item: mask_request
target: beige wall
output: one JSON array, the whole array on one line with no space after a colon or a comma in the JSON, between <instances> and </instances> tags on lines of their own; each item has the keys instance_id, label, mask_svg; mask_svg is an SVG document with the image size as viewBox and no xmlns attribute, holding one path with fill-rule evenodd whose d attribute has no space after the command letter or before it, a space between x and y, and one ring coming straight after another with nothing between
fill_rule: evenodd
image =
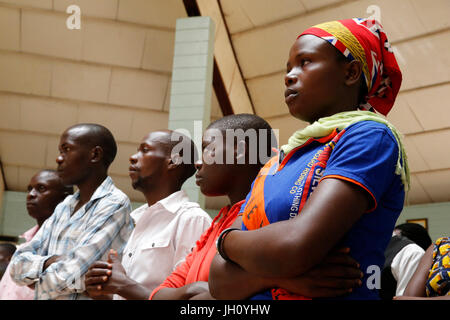
<instances>
[{"instance_id":1,"label":"beige wall","mask_svg":"<svg viewBox=\"0 0 450 320\"><path fill-rule=\"evenodd\" d=\"M111 129L119 142L119 154L111 169L114 180L133 200L142 201L142 196L130 188L127 173L128 159L142 136L151 130L167 126L175 19L186 16L182 0L0 0L0 158L4 164L6 183L11 190L23 191L32 174L42 167L54 167L59 133L76 122L99 122ZM292 132L306 125L289 116L283 100L283 78L287 51L295 38L304 28L326 20L369 16L368 7L374 5L380 7L381 21L397 54L404 81L396 105L388 118L404 133L412 175L412 189L409 195L410 204L450 201L450 148L446 148L450 137L450 114L446 98L450 92L450 62L448 53L450 48L450 0L292 0L200 0L199 5L216 21L216 58L220 58L219 65L232 66L223 70L226 86L232 92L234 78L247 85L255 113L267 119L279 132L281 143L285 143ZM64 12L69 4L79 4L82 11L81 30L68 30L65 26L68 15ZM211 119L221 117L217 101L214 95ZM206 202L218 207L224 202L214 199ZM223 34L228 29L231 42ZM230 59L233 49L236 54L235 59Z\"/></svg>"},{"instance_id":2,"label":"beige wall","mask_svg":"<svg viewBox=\"0 0 450 320\"><path fill-rule=\"evenodd\" d=\"M129 156L134 153L141 138L152 129L167 128L175 23L177 18L186 16L182 1L176 0L70 0L0 0L0 154L9 190L24 191L32 175L40 168L54 168L60 134L71 125L82 122L93 122L103 124L112 131L118 143L119 152L109 171L117 185L129 195L132 200L143 201L142 195L131 188L128 175ZM69 16L65 11L70 4L78 4L81 9L81 30L69 30L66 26L66 21ZM215 96L213 102L212 119L221 116Z\"/></svg>"}]
</instances>

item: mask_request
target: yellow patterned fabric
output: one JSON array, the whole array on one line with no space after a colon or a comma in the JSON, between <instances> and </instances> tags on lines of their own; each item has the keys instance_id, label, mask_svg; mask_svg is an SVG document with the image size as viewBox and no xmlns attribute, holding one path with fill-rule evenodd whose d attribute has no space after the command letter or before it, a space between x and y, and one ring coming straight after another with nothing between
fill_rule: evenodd
<instances>
[{"instance_id":1,"label":"yellow patterned fabric","mask_svg":"<svg viewBox=\"0 0 450 320\"><path fill-rule=\"evenodd\" d=\"M358 40L348 28L338 21L330 21L332 22L327 22L316 25L314 27L324 30L329 33L344 44L347 50L349 50L353 57L360 61L362 65L363 72L365 76L366 84L369 91L372 87L371 78L364 49Z\"/></svg>"},{"instance_id":2,"label":"yellow patterned fabric","mask_svg":"<svg viewBox=\"0 0 450 320\"><path fill-rule=\"evenodd\" d=\"M426 293L428 297L450 295L450 238L444 237L439 239L434 243L433 258L433 264L431 269L429 272L428 279L426 285Z\"/></svg>"}]
</instances>

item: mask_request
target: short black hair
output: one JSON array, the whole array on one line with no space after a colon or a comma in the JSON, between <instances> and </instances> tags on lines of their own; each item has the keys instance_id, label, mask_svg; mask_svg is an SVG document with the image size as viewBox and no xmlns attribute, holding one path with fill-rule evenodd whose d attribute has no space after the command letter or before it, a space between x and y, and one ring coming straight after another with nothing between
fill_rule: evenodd
<instances>
[{"instance_id":1,"label":"short black hair","mask_svg":"<svg viewBox=\"0 0 450 320\"><path fill-rule=\"evenodd\" d=\"M404 236L411 240L421 247L426 251L432 243L431 237L429 235L426 229L422 225L415 223L402 223L404 224L397 225L394 229L400 230L402 236Z\"/></svg>"},{"instance_id":2,"label":"short black hair","mask_svg":"<svg viewBox=\"0 0 450 320\"><path fill-rule=\"evenodd\" d=\"M16 249L16 245L15 245L11 243L6 242L4 243L0 243L0 247L4 250L11 256L15 253Z\"/></svg>"},{"instance_id":3,"label":"short black hair","mask_svg":"<svg viewBox=\"0 0 450 320\"><path fill-rule=\"evenodd\" d=\"M267 130L266 140L265 142L266 150L263 150L270 159L274 154L273 148L277 148L277 140L272 128L268 122L262 118L258 116L253 114L241 113L242 114L237 114L225 116L212 122L208 127L208 129L214 128L220 130L224 132L227 130L234 130L241 129L245 132L248 130L252 129L257 131L257 141L258 155L260 150L259 149L261 145L260 141L261 137L259 134L261 130ZM262 167L265 163L259 163ZM247 147L250 147L247 142Z\"/></svg>"},{"instance_id":4,"label":"short black hair","mask_svg":"<svg viewBox=\"0 0 450 320\"><path fill-rule=\"evenodd\" d=\"M86 132L80 138L86 143L93 147L98 146L102 147L103 153L103 158L105 167L108 168L114 160L117 153L117 145L113 135L110 130L103 126L99 124L91 123L80 123L69 128L68 130L76 128L85 129Z\"/></svg>"}]
</instances>

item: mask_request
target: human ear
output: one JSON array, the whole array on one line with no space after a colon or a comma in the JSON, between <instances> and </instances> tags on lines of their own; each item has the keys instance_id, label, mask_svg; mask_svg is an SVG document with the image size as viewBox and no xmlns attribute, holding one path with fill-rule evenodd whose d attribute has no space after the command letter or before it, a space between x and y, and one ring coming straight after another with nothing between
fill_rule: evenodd
<instances>
[{"instance_id":1,"label":"human ear","mask_svg":"<svg viewBox=\"0 0 450 320\"><path fill-rule=\"evenodd\" d=\"M168 158L168 170L174 169L178 167L182 162L182 157L179 155L181 154L175 153L177 154L172 154L170 158Z\"/></svg>"},{"instance_id":2,"label":"human ear","mask_svg":"<svg viewBox=\"0 0 450 320\"><path fill-rule=\"evenodd\" d=\"M246 152L246 148L247 144L244 139L240 141L238 141L236 145L235 152L236 163L240 164L244 164L245 162Z\"/></svg>"},{"instance_id":3,"label":"human ear","mask_svg":"<svg viewBox=\"0 0 450 320\"><path fill-rule=\"evenodd\" d=\"M103 159L104 153L103 149L99 146L95 146L91 151L91 162L96 163L100 162Z\"/></svg>"},{"instance_id":4,"label":"human ear","mask_svg":"<svg viewBox=\"0 0 450 320\"><path fill-rule=\"evenodd\" d=\"M362 74L362 66L360 62L356 60L353 60L345 65L345 82L347 86L352 86L356 84L359 84L360 78Z\"/></svg>"}]
</instances>

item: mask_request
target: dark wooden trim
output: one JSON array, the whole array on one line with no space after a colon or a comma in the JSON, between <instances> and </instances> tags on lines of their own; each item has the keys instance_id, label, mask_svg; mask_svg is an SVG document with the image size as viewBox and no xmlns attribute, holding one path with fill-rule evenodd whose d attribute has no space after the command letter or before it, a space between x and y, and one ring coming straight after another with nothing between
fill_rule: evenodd
<instances>
[{"instance_id":1,"label":"dark wooden trim","mask_svg":"<svg viewBox=\"0 0 450 320\"><path fill-rule=\"evenodd\" d=\"M242 79L247 95L249 99L252 110L255 115L256 115L256 111L246 82L243 76L243 74L239 63L238 62L234 46L232 41L230 37L230 34L226 19L225 18L222 7L221 2L221 0L217 0L217 1L220 11L222 18L227 34L229 38L230 44L236 63L237 67Z\"/></svg>"},{"instance_id":2,"label":"dark wooden trim","mask_svg":"<svg viewBox=\"0 0 450 320\"><path fill-rule=\"evenodd\" d=\"M201 14L196 0L183 0L183 2L186 12L189 17L196 16L200 16Z\"/></svg>"},{"instance_id":3,"label":"dark wooden trim","mask_svg":"<svg viewBox=\"0 0 450 320\"><path fill-rule=\"evenodd\" d=\"M19 238L16 236L10 236L4 235L0 235L0 241L3 242L7 242L18 243Z\"/></svg>"},{"instance_id":4,"label":"dark wooden trim","mask_svg":"<svg viewBox=\"0 0 450 320\"><path fill-rule=\"evenodd\" d=\"M3 166L1 159L0 161L0 174L1 174L3 179L4 189L5 191L8 190L6 179ZM1 207L0 209L1 211Z\"/></svg>"},{"instance_id":5,"label":"dark wooden trim","mask_svg":"<svg viewBox=\"0 0 450 320\"><path fill-rule=\"evenodd\" d=\"M234 114L232 107L221 73L217 64L216 58L214 56L213 77L213 86L219 105L224 116ZM189 17L201 16L201 14L196 0L183 0L186 12Z\"/></svg>"}]
</instances>

